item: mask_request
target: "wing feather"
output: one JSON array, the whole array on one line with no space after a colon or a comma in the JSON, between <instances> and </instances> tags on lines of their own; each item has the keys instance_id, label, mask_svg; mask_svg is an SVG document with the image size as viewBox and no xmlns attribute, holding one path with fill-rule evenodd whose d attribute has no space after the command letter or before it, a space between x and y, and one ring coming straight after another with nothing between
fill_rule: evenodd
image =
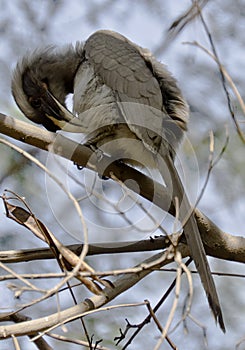
<instances>
[{"instance_id":1,"label":"wing feather","mask_svg":"<svg viewBox=\"0 0 245 350\"><path fill-rule=\"evenodd\" d=\"M101 78L103 84L107 85L111 89L115 95L116 102L120 104L120 109L124 118L130 129L133 132L143 141L145 145L153 151L157 153L162 137L170 138L165 135L176 133L176 126L179 130L177 137L174 142L174 147L181 141L182 131L186 129L186 125L188 118L188 108L177 85L175 80L167 70L165 66L158 62L149 51L136 45L120 34L110 31L102 30L96 32L87 39L84 48L85 56L97 75ZM170 131L163 129L170 126Z\"/></svg>"},{"instance_id":2,"label":"wing feather","mask_svg":"<svg viewBox=\"0 0 245 350\"><path fill-rule=\"evenodd\" d=\"M161 110L162 108L162 96L160 87L156 79L148 67L137 46L119 34L109 31L99 31L90 36L86 42L84 48L86 57L94 66L95 72L100 75L104 83L117 93L122 103L123 102L136 102L146 104Z\"/></svg>"},{"instance_id":3,"label":"wing feather","mask_svg":"<svg viewBox=\"0 0 245 350\"><path fill-rule=\"evenodd\" d=\"M96 74L100 76L103 83L112 89L123 116L131 131L137 135L143 141L147 148L156 152L159 146L160 138L156 138L156 133L162 133L162 114L163 106L161 90L157 80L147 65L137 46L118 33L107 31L100 31L93 34L86 42L84 48L86 58L94 68ZM146 132L145 127L152 130ZM159 111L153 113L153 109Z\"/></svg>"}]
</instances>

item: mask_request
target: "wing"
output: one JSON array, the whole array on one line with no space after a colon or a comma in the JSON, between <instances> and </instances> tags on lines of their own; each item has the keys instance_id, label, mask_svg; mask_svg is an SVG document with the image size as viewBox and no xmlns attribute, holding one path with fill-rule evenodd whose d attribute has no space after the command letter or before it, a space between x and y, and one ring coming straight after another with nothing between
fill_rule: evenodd
<instances>
[{"instance_id":1,"label":"wing","mask_svg":"<svg viewBox=\"0 0 245 350\"><path fill-rule=\"evenodd\" d=\"M101 78L103 82L114 91L121 111L124 118L130 129L142 140L146 147L155 153L158 151L162 138L165 137L172 143L174 149L179 144L188 119L188 106L184 100L175 80L167 70L166 67L156 60L149 51L140 47L133 43L123 36L115 32L103 30L97 32L90 36L84 46L85 56L92 65L95 71Z\"/></svg>"},{"instance_id":2,"label":"wing","mask_svg":"<svg viewBox=\"0 0 245 350\"><path fill-rule=\"evenodd\" d=\"M96 74L101 77L103 83L112 89L121 112L130 129L143 141L147 148L150 148L154 153L158 150L162 134L162 126L163 114L167 115L163 107L163 101L160 86L156 78L148 67L145 60L140 53L138 47L119 34L109 31L98 31L91 36L84 45L85 56L92 66Z\"/></svg>"},{"instance_id":3,"label":"wing","mask_svg":"<svg viewBox=\"0 0 245 350\"><path fill-rule=\"evenodd\" d=\"M123 102L134 102L136 101L156 108L161 109L162 105L162 97L159 85L156 79L150 70L146 65L145 59L141 56L137 46L132 43L120 34L109 31L100 31L93 33L86 42L84 47L86 58L93 63L96 73L100 75L106 85L112 88L112 90L117 91Z\"/></svg>"}]
</instances>

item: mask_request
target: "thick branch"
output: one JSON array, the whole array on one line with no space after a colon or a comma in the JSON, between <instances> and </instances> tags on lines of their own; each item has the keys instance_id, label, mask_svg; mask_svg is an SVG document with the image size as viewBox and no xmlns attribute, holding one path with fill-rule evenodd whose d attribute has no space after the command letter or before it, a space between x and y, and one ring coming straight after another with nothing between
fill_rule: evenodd
<instances>
[{"instance_id":1,"label":"thick branch","mask_svg":"<svg viewBox=\"0 0 245 350\"><path fill-rule=\"evenodd\" d=\"M235 261L245 263L245 237L240 236L236 236L226 233L221 230L207 217L197 209L195 211L195 215L199 229L204 245L207 254L221 259Z\"/></svg>"},{"instance_id":2,"label":"thick branch","mask_svg":"<svg viewBox=\"0 0 245 350\"><path fill-rule=\"evenodd\" d=\"M171 214L176 215L173 206L168 207L171 202L169 194L163 186L136 170L122 163L116 162L112 162L111 158L105 156L96 162L96 157L93 157L93 162L91 162L93 154L92 150L60 135L52 133L28 123L4 115L0 113L0 132L18 140L42 149L46 151L50 151L95 171L102 175L120 179L122 182L132 179L136 181L127 181L127 185L131 190L136 191L140 190L140 195L145 198L151 201L162 209L167 211ZM233 236L223 232L214 223L198 210L196 208L195 213L199 229L203 239L206 251L208 254L222 259L245 262L245 238ZM107 247L107 252L112 253L112 247ZM155 244L153 248L150 242L151 249L159 249ZM50 255L46 250L45 254ZM102 173L99 169L103 169ZM137 247L133 248L137 251ZM99 254L103 253L100 250Z\"/></svg>"},{"instance_id":3,"label":"thick branch","mask_svg":"<svg viewBox=\"0 0 245 350\"><path fill-rule=\"evenodd\" d=\"M159 237L155 238L152 238L140 241L127 241L119 242L93 243L89 245L88 250L87 256L109 254L127 253L134 252L153 251L158 250L162 250L169 245L169 239L165 237ZM54 255L49 248L36 248L34 249L26 249L22 250L0 251L0 261L3 263L9 263L26 262L35 260L39 260L54 259ZM82 254L81 253L83 246L82 244L75 244L69 245L66 247L78 255Z\"/></svg>"},{"instance_id":4,"label":"thick branch","mask_svg":"<svg viewBox=\"0 0 245 350\"><path fill-rule=\"evenodd\" d=\"M4 314L1 314L1 320L3 321L14 322L17 324L26 322L31 320L31 318L19 313L12 314L6 313L6 317ZM53 348L47 343L43 337L39 337L39 338L33 341L38 349L43 350L52 350ZM38 336L38 332L30 334L29 333L29 338L31 339L36 336Z\"/></svg>"},{"instance_id":5,"label":"thick branch","mask_svg":"<svg viewBox=\"0 0 245 350\"><path fill-rule=\"evenodd\" d=\"M221 259L245 263L245 238L240 236L234 236L220 230L214 223L198 210L196 208L195 214L205 248L207 254ZM90 244L88 250L88 256L94 255L113 254L139 252L161 250L165 249L169 244L169 238L162 236L155 238L151 238L140 241L132 241L97 243ZM32 249L27 249L11 251L0 251L0 261L3 263L9 263L26 262L36 260L54 259L54 255L49 248L36 248ZM83 248L83 244L75 244L66 246L79 256Z\"/></svg>"},{"instance_id":6,"label":"thick branch","mask_svg":"<svg viewBox=\"0 0 245 350\"><path fill-rule=\"evenodd\" d=\"M56 154L94 171L98 172L98 174L106 176L110 178L117 179L127 184L127 187L133 191L140 194L143 197L153 202L164 210L168 211L171 199L166 188L135 169L120 162L113 162L112 158L105 156L98 158L91 149L75 142L59 134L49 132L41 128L0 113L0 132L17 140ZM132 179L135 181L126 181ZM170 209L174 212L173 208Z\"/></svg>"}]
</instances>

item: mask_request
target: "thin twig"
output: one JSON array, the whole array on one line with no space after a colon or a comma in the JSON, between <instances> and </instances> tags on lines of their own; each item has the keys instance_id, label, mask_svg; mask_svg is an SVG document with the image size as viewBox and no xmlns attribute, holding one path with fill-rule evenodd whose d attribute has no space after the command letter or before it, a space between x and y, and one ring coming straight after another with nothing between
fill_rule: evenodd
<instances>
[{"instance_id":1,"label":"thin twig","mask_svg":"<svg viewBox=\"0 0 245 350\"><path fill-rule=\"evenodd\" d=\"M52 333L47 333L46 335L54 339L58 340L62 342L74 344L81 345L84 347L89 348L91 345L93 350L94 348L95 350L95 343L89 344L86 342L82 340L78 339L70 338L66 337L63 335ZM108 347L102 346L98 344L96 346L96 350L110 350Z\"/></svg>"},{"instance_id":2,"label":"thin twig","mask_svg":"<svg viewBox=\"0 0 245 350\"><path fill-rule=\"evenodd\" d=\"M238 89L226 69L222 64L220 67L220 68L234 93L238 101L242 111L245 116L245 104ZM216 63L218 63L217 58L212 52L196 41L190 42L187 41L182 44L192 45L197 47L204 51L207 55L211 57Z\"/></svg>"},{"instance_id":3,"label":"thin twig","mask_svg":"<svg viewBox=\"0 0 245 350\"><path fill-rule=\"evenodd\" d=\"M193 209L191 213L190 212L183 221L183 225L187 222L190 216L194 212L201 200L204 194L206 189L213 169L218 163L221 160L224 153L227 148L229 141L229 136L227 128L226 129L226 138L223 146L221 150L215 159L214 158L214 136L212 131L210 131L209 154L209 162L207 171L205 179L200 192L193 206Z\"/></svg>"},{"instance_id":4,"label":"thin twig","mask_svg":"<svg viewBox=\"0 0 245 350\"><path fill-rule=\"evenodd\" d=\"M0 262L0 267L4 270L10 273L17 279L21 281L26 285L32 290L38 292L43 293L47 292L45 290L38 288L34 285L28 281L20 275L7 266L6 266Z\"/></svg>"},{"instance_id":5,"label":"thin twig","mask_svg":"<svg viewBox=\"0 0 245 350\"><path fill-rule=\"evenodd\" d=\"M140 325L138 325L137 329L130 338L127 342L123 347L122 350L125 350L131 344L133 340L141 330L142 330L145 325L149 323L151 319L151 315L148 315L143 321ZM153 309L153 312L156 313L161 306L170 294L174 288L176 284L176 278L175 278L168 288L167 290L158 302ZM192 259L190 257L186 263L186 267L187 266L191 263ZM175 272L176 274L176 269Z\"/></svg>"},{"instance_id":6,"label":"thin twig","mask_svg":"<svg viewBox=\"0 0 245 350\"><path fill-rule=\"evenodd\" d=\"M141 264L142 267L142 271L136 274L135 273L123 275L113 281L115 288L105 288L103 295L95 295L81 303L61 311L59 314L59 321L62 323L69 319L75 319L81 317L86 312L92 309L98 309L130 288L151 273L153 269L146 269L145 266L152 266L157 263L156 268L166 265L174 260L167 253L165 259L162 258L163 254L161 253L147 259ZM21 325L10 325L0 326L0 338L8 338L11 334L20 335L27 334L35 332L39 332L45 329L52 327L57 324L57 313L42 317ZM183 256L187 256L189 253L188 249L184 246L180 244L179 247Z\"/></svg>"},{"instance_id":7,"label":"thin twig","mask_svg":"<svg viewBox=\"0 0 245 350\"><path fill-rule=\"evenodd\" d=\"M14 335L10 336L12 337L13 343L14 344L15 350L21 350L18 340Z\"/></svg>"},{"instance_id":8,"label":"thin twig","mask_svg":"<svg viewBox=\"0 0 245 350\"><path fill-rule=\"evenodd\" d=\"M155 347L154 346L154 350L159 350L162 343L166 337L168 333L170 327L178 304L181 286L181 276L182 272L181 261L181 257L180 252L176 251L175 256L175 261L177 262L176 281L175 292L175 296L170 312L169 312L167 321L165 326L162 331L162 333Z\"/></svg>"},{"instance_id":9,"label":"thin twig","mask_svg":"<svg viewBox=\"0 0 245 350\"><path fill-rule=\"evenodd\" d=\"M219 58L211 33L205 20L204 19L201 9L198 4L197 2L196 4L199 12L199 16L203 25L205 31L207 35L216 61L218 65L221 78L222 85L227 99L228 108L233 121L236 127L237 132L242 142L245 143L245 136L240 128L239 124L234 113L229 92L226 85L226 81L221 62Z\"/></svg>"},{"instance_id":10,"label":"thin twig","mask_svg":"<svg viewBox=\"0 0 245 350\"><path fill-rule=\"evenodd\" d=\"M146 304L146 302L142 302L140 303L135 303L121 304L103 307L101 307L98 309L90 310L83 312L79 315L79 314L72 316L59 322L58 322L49 328L45 329L44 331L40 332L40 334L34 337L33 340L37 340L40 337L48 333L54 329L72 321L81 317L83 317L96 313L103 311L107 311L113 309L132 307L141 306Z\"/></svg>"},{"instance_id":11,"label":"thin twig","mask_svg":"<svg viewBox=\"0 0 245 350\"><path fill-rule=\"evenodd\" d=\"M151 306L149 301L146 300L147 303L146 304L148 310L151 317L154 321L157 326L157 327L162 334L163 330L163 329L154 311ZM166 339L169 344L170 345L172 349L177 350L177 349L176 345L172 342L170 338L166 335Z\"/></svg>"},{"instance_id":12,"label":"thin twig","mask_svg":"<svg viewBox=\"0 0 245 350\"><path fill-rule=\"evenodd\" d=\"M88 250L88 236L86 223L84 218L80 207L76 199L72 194L71 192L67 190L64 184L43 164L30 154L19 147L8 141L4 139L0 138L0 142L13 149L28 159L36 165L41 169L56 183L72 202L76 211L81 222L81 227L83 227L84 243L83 249L81 253L80 258L82 260L84 260Z\"/></svg>"}]
</instances>

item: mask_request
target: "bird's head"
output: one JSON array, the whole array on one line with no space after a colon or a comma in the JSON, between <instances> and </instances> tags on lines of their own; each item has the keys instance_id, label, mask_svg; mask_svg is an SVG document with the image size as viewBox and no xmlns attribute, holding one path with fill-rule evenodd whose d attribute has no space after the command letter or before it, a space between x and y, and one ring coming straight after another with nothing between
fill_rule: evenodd
<instances>
[{"instance_id":1,"label":"bird's head","mask_svg":"<svg viewBox=\"0 0 245 350\"><path fill-rule=\"evenodd\" d=\"M31 54L27 54L17 65L13 74L12 85L12 93L17 104L26 117L36 123L41 124L47 129L51 131L56 131L63 128L65 124L70 122L74 117L72 113L66 108L65 101L68 94L73 92L73 84L76 71L82 60L82 45L77 45L76 47L70 46L63 48L63 50L58 52L55 48L51 47L35 51Z\"/></svg>"}]
</instances>

